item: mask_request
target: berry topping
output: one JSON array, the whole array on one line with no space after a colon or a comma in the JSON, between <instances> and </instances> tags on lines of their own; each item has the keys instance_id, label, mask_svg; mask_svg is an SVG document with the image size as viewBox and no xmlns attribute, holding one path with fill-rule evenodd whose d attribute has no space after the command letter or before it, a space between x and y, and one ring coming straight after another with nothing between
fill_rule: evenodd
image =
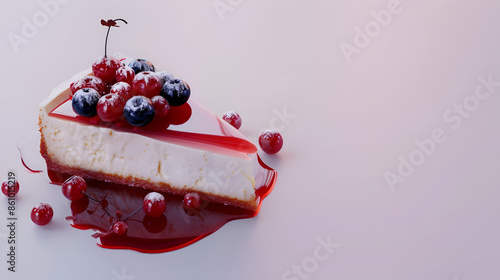
<instances>
[{"instance_id":1,"label":"berry topping","mask_svg":"<svg viewBox=\"0 0 500 280\"><path fill-rule=\"evenodd\" d=\"M157 75L153 72L148 71L144 71L137 74L134 78L132 84L133 90L136 95L142 95L151 98L157 95L159 95L162 89L160 81Z\"/></svg>"},{"instance_id":2,"label":"berry topping","mask_svg":"<svg viewBox=\"0 0 500 280\"><path fill-rule=\"evenodd\" d=\"M93 76L84 76L75 82L71 83L70 87L72 94L74 94L79 90L83 88L91 88L95 89L98 93L102 95L106 93L106 85L100 78Z\"/></svg>"},{"instance_id":3,"label":"berry topping","mask_svg":"<svg viewBox=\"0 0 500 280\"><path fill-rule=\"evenodd\" d=\"M280 151L283 145L283 139L280 133L276 131L268 129L259 134L259 144L262 150L266 153L270 154L274 154Z\"/></svg>"},{"instance_id":4,"label":"berry topping","mask_svg":"<svg viewBox=\"0 0 500 280\"><path fill-rule=\"evenodd\" d=\"M240 115L234 111L227 111L221 118L230 124L237 129L241 128L242 122Z\"/></svg>"},{"instance_id":5,"label":"berry topping","mask_svg":"<svg viewBox=\"0 0 500 280\"><path fill-rule=\"evenodd\" d=\"M165 83L162 89L160 94L168 100L170 106L179 106L185 104L188 100L190 96L190 89L189 85L185 82L179 79L174 79Z\"/></svg>"},{"instance_id":6,"label":"berry topping","mask_svg":"<svg viewBox=\"0 0 500 280\"><path fill-rule=\"evenodd\" d=\"M134 96L127 101L124 108L124 115L126 119L131 125L136 126L144 126L151 122L155 116L155 112L154 108L150 99L143 96Z\"/></svg>"},{"instance_id":7,"label":"berry topping","mask_svg":"<svg viewBox=\"0 0 500 280\"><path fill-rule=\"evenodd\" d=\"M164 197L162 194L155 192L149 192L145 197L143 203L143 209L146 214L147 215L153 217L158 217L160 216L165 212L166 208L166 202Z\"/></svg>"},{"instance_id":8,"label":"berry topping","mask_svg":"<svg viewBox=\"0 0 500 280\"><path fill-rule=\"evenodd\" d=\"M116 72L122 65L120 61L112 57L101 56L97 58L94 62L92 66L92 71L95 76L101 79L104 83L112 84L116 79Z\"/></svg>"},{"instance_id":9,"label":"berry topping","mask_svg":"<svg viewBox=\"0 0 500 280\"><path fill-rule=\"evenodd\" d=\"M184 206L189 209L197 209L200 207L201 203L201 199L198 193L189 193L185 195L183 201Z\"/></svg>"},{"instance_id":10,"label":"berry topping","mask_svg":"<svg viewBox=\"0 0 500 280\"><path fill-rule=\"evenodd\" d=\"M144 71L150 71L154 72L155 70L155 69L154 65L150 62L144 59L136 59L132 61L131 61L128 66L132 68L134 70L135 74L137 74Z\"/></svg>"},{"instance_id":11,"label":"berry topping","mask_svg":"<svg viewBox=\"0 0 500 280\"><path fill-rule=\"evenodd\" d=\"M84 192L86 191L87 187L87 185L85 181L82 177L78 176L75 175L67 179L62 185L62 192L64 196L68 199L72 201L75 201L80 199L85 196Z\"/></svg>"},{"instance_id":12,"label":"berry topping","mask_svg":"<svg viewBox=\"0 0 500 280\"><path fill-rule=\"evenodd\" d=\"M174 79L174 76L170 73L166 71L159 71L161 72L156 72L156 73L160 80L162 87L167 82Z\"/></svg>"},{"instance_id":13,"label":"berry topping","mask_svg":"<svg viewBox=\"0 0 500 280\"><path fill-rule=\"evenodd\" d=\"M113 226L113 232L119 235L122 235L126 233L128 228L128 224L124 221L117 221Z\"/></svg>"},{"instance_id":14,"label":"berry topping","mask_svg":"<svg viewBox=\"0 0 500 280\"><path fill-rule=\"evenodd\" d=\"M126 101L132 97L133 97L133 92L132 87L130 84L123 82L117 82L111 87L110 92L111 94L115 94L120 96Z\"/></svg>"},{"instance_id":15,"label":"berry topping","mask_svg":"<svg viewBox=\"0 0 500 280\"><path fill-rule=\"evenodd\" d=\"M84 88L77 91L72 98L72 107L75 113L81 116L86 117L91 117L97 115L96 107L100 97L99 93L95 89L89 88Z\"/></svg>"},{"instance_id":16,"label":"berry topping","mask_svg":"<svg viewBox=\"0 0 500 280\"><path fill-rule=\"evenodd\" d=\"M119 120L123 116L123 112L125 104L125 100L117 94L109 94L101 97L98 101L96 110L98 115L102 121L107 122L115 122Z\"/></svg>"},{"instance_id":17,"label":"berry topping","mask_svg":"<svg viewBox=\"0 0 500 280\"><path fill-rule=\"evenodd\" d=\"M2 182L1 188L2 192L5 196L12 197L16 195L18 193L19 189L19 184L17 180L4 180L6 181Z\"/></svg>"},{"instance_id":18,"label":"berry topping","mask_svg":"<svg viewBox=\"0 0 500 280\"><path fill-rule=\"evenodd\" d=\"M168 101L163 97L158 95L158 96L153 97L151 100L153 104L155 111L155 117L163 118L164 117L167 115L170 109L170 107Z\"/></svg>"},{"instance_id":19,"label":"berry topping","mask_svg":"<svg viewBox=\"0 0 500 280\"><path fill-rule=\"evenodd\" d=\"M31 220L36 224L42 226L48 224L51 220L53 216L53 211L52 207L48 204L44 203L40 203L32 209L31 214Z\"/></svg>"},{"instance_id":20,"label":"berry topping","mask_svg":"<svg viewBox=\"0 0 500 280\"><path fill-rule=\"evenodd\" d=\"M115 77L118 82L124 82L130 85L132 85L132 82L135 76L135 72L134 71L131 67L127 66L123 66L117 69Z\"/></svg>"}]
</instances>

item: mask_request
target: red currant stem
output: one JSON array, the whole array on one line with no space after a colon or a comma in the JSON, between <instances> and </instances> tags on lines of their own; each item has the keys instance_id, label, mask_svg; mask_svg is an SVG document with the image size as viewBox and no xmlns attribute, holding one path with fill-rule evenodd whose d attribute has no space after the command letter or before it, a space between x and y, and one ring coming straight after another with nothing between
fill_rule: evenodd
<instances>
[{"instance_id":1,"label":"red currant stem","mask_svg":"<svg viewBox=\"0 0 500 280\"><path fill-rule=\"evenodd\" d=\"M98 202L98 203L95 208L95 209L91 211L87 210L88 213L91 214L95 213L95 212L101 203L107 196L109 194L106 194L101 200L97 200L93 199L94 201ZM104 211L109 215L109 212L108 214L106 210L104 207Z\"/></svg>"},{"instance_id":2,"label":"red currant stem","mask_svg":"<svg viewBox=\"0 0 500 280\"><path fill-rule=\"evenodd\" d=\"M107 57L107 43L109 34L111 27L112 26L108 26L108 28L105 41L105 56L103 57Z\"/></svg>"},{"instance_id":3,"label":"red currant stem","mask_svg":"<svg viewBox=\"0 0 500 280\"><path fill-rule=\"evenodd\" d=\"M82 193L90 199L96 202L100 202L100 201L90 196L84 192L82 190Z\"/></svg>"},{"instance_id":4,"label":"red currant stem","mask_svg":"<svg viewBox=\"0 0 500 280\"><path fill-rule=\"evenodd\" d=\"M143 206L142 206L129 215L124 219L121 221L125 221L136 213L142 209L143 209Z\"/></svg>"},{"instance_id":5,"label":"red currant stem","mask_svg":"<svg viewBox=\"0 0 500 280\"><path fill-rule=\"evenodd\" d=\"M111 28L111 24L109 27L108 25L108 30L106 35L105 44L105 56L103 57L107 57L107 43L109 35L110 30ZM125 23L125 24L129 24L128 23L126 20L122 19L114 19L115 23L117 21L121 21Z\"/></svg>"}]
</instances>

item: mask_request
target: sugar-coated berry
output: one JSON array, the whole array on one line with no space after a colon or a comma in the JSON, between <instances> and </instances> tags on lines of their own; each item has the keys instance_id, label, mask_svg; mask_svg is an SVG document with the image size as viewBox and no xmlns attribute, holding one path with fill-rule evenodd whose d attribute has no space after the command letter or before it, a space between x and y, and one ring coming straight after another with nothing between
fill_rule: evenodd
<instances>
[{"instance_id":1,"label":"sugar-coated berry","mask_svg":"<svg viewBox=\"0 0 500 280\"><path fill-rule=\"evenodd\" d=\"M36 224L42 226L47 224L52 220L53 214L53 210L51 206L49 204L45 203L40 203L32 209L31 214L31 220Z\"/></svg>"},{"instance_id":2,"label":"sugar-coated berry","mask_svg":"<svg viewBox=\"0 0 500 280\"><path fill-rule=\"evenodd\" d=\"M106 86L107 86L100 78L93 76L88 75L83 77L72 83L71 83L70 87L72 94L74 94L79 90L83 88L92 88L96 90L100 95L102 95L106 94Z\"/></svg>"},{"instance_id":3,"label":"sugar-coated berry","mask_svg":"<svg viewBox=\"0 0 500 280\"><path fill-rule=\"evenodd\" d=\"M190 87L186 82L179 79L174 79L165 83L163 87L160 94L168 101L170 106L179 106L185 104L188 100L190 96Z\"/></svg>"},{"instance_id":4,"label":"sugar-coated berry","mask_svg":"<svg viewBox=\"0 0 500 280\"><path fill-rule=\"evenodd\" d=\"M119 82L124 82L130 85L132 85L132 82L135 76L135 72L134 71L131 67L127 66L123 66L119 68L118 68L116 72L116 81Z\"/></svg>"},{"instance_id":5,"label":"sugar-coated berry","mask_svg":"<svg viewBox=\"0 0 500 280\"><path fill-rule=\"evenodd\" d=\"M19 189L19 182L16 180L9 180L9 179L2 182L1 188L2 192L5 196L12 197L16 195L18 193Z\"/></svg>"},{"instance_id":6,"label":"sugar-coated berry","mask_svg":"<svg viewBox=\"0 0 500 280\"><path fill-rule=\"evenodd\" d=\"M101 97L98 101L96 110L98 115L102 121L111 123L116 122L122 118L125 104L125 100L120 96L116 94L109 94Z\"/></svg>"},{"instance_id":7,"label":"sugar-coated berry","mask_svg":"<svg viewBox=\"0 0 500 280\"><path fill-rule=\"evenodd\" d=\"M66 180L62 185L62 192L64 196L68 199L72 201L75 201L81 199L84 195L85 190L86 192L87 186L86 181L82 177L74 175Z\"/></svg>"},{"instance_id":8,"label":"sugar-coated berry","mask_svg":"<svg viewBox=\"0 0 500 280\"><path fill-rule=\"evenodd\" d=\"M137 74L134 78L132 84L133 90L135 95L142 95L151 98L155 96L159 95L162 89L160 81L157 75L153 72L148 71L144 71Z\"/></svg>"},{"instance_id":9,"label":"sugar-coated berry","mask_svg":"<svg viewBox=\"0 0 500 280\"><path fill-rule=\"evenodd\" d=\"M155 192L149 192L145 197L143 201L143 209L146 214L147 215L153 217L158 217L162 215L165 211L166 209L166 202L164 197L162 194Z\"/></svg>"},{"instance_id":10,"label":"sugar-coated berry","mask_svg":"<svg viewBox=\"0 0 500 280\"><path fill-rule=\"evenodd\" d=\"M169 81L174 79L174 76L170 73L166 71L158 71L160 72L156 72L156 73L160 80L160 81L162 88L164 84Z\"/></svg>"},{"instance_id":11,"label":"sugar-coated berry","mask_svg":"<svg viewBox=\"0 0 500 280\"><path fill-rule=\"evenodd\" d=\"M117 82L111 86L110 93L111 94L116 94L120 96L126 101L132 97L134 96L132 88L132 86L127 83L123 82Z\"/></svg>"},{"instance_id":12,"label":"sugar-coated berry","mask_svg":"<svg viewBox=\"0 0 500 280\"><path fill-rule=\"evenodd\" d=\"M144 71L150 71L154 72L155 70L155 69L154 65L150 62L144 59L136 59L132 61L131 61L128 66L132 68L134 70L135 74L137 74Z\"/></svg>"},{"instance_id":13,"label":"sugar-coated berry","mask_svg":"<svg viewBox=\"0 0 500 280\"><path fill-rule=\"evenodd\" d=\"M189 209L197 209L200 207L201 203L201 198L198 193L189 193L185 195L183 201L184 206Z\"/></svg>"},{"instance_id":14,"label":"sugar-coated berry","mask_svg":"<svg viewBox=\"0 0 500 280\"><path fill-rule=\"evenodd\" d=\"M154 97L151 100L153 104L155 111L155 117L161 118L165 117L168 113L170 109L170 107L168 101L163 97L159 95Z\"/></svg>"},{"instance_id":15,"label":"sugar-coated berry","mask_svg":"<svg viewBox=\"0 0 500 280\"><path fill-rule=\"evenodd\" d=\"M127 101L124 108L124 115L126 119L131 125L140 127L149 124L153 119L155 115L155 111L151 101L149 98L142 96L134 96Z\"/></svg>"},{"instance_id":16,"label":"sugar-coated berry","mask_svg":"<svg viewBox=\"0 0 500 280\"><path fill-rule=\"evenodd\" d=\"M240 115L234 111L227 111L221 118L230 124L237 129L241 128L242 122Z\"/></svg>"},{"instance_id":17,"label":"sugar-coated berry","mask_svg":"<svg viewBox=\"0 0 500 280\"><path fill-rule=\"evenodd\" d=\"M96 109L100 96L98 92L94 89L90 88L84 88L79 90L73 95L72 100L72 107L75 113L81 116L86 117L91 117L97 115Z\"/></svg>"},{"instance_id":18,"label":"sugar-coated berry","mask_svg":"<svg viewBox=\"0 0 500 280\"><path fill-rule=\"evenodd\" d=\"M126 233L128 228L128 224L124 221L117 221L113 226L113 232L119 235L122 235Z\"/></svg>"},{"instance_id":19,"label":"sugar-coated berry","mask_svg":"<svg viewBox=\"0 0 500 280\"><path fill-rule=\"evenodd\" d=\"M280 133L276 131L268 129L260 133L259 138L259 144L262 150L266 153L270 154L274 154L280 151L283 145L283 139Z\"/></svg>"},{"instance_id":20,"label":"sugar-coated berry","mask_svg":"<svg viewBox=\"0 0 500 280\"><path fill-rule=\"evenodd\" d=\"M104 83L111 84L116 80L116 70L122 66L121 62L115 58L108 56L109 57L103 56L97 58L94 62L92 66L93 75L101 79Z\"/></svg>"}]
</instances>

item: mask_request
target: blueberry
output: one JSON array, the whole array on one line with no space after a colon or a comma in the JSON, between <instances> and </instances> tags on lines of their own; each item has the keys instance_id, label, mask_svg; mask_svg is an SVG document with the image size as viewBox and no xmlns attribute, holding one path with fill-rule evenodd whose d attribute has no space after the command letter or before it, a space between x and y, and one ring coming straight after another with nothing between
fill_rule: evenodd
<instances>
[{"instance_id":1,"label":"blueberry","mask_svg":"<svg viewBox=\"0 0 500 280\"><path fill-rule=\"evenodd\" d=\"M155 115L155 111L151 101L147 97L143 96L134 96L127 101L124 107L124 114L125 118L131 125L136 126L144 126L151 122Z\"/></svg>"},{"instance_id":2,"label":"blueberry","mask_svg":"<svg viewBox=\"0 0 500 280\"><path fill-rule=\"evenodd\" d=\"M170 73L166 71L159 71L161 72L156 72L160 80L162 86L167 82L174 79L174 76Z\"/></svg>"},{"instance_id":3,"label":"blueberry","mask_svg":"<svg viewBox=\"0 0 500 280\"><path fill-rule=\"evenodd\" d=\"M97 115L96 107L100 97L99 93L95 89L91 88L83 88L75 92L72 98L72 105L74 112L81 116L86 117L91 117Z\"/></svg>"},{"instance_id":4,"label":"blueberry","mask_svg":"<svg viewBox=\"0 0 500 280\"><path fill-rule=\"evenodd\" d=\"M150 62L144 59L137 59L130 62L128 66L132 68L134 70L135 74L145 71L150 71L154 72L155 70L155 69L154 65Z\"/></svg>"},{"instance_id":5,"label":"blueberry","mask_svg":"<svg viewBox=\"0 0 500 280\"><path fill-rule=\"evenodd\" d=\"M165 83L160 94L162 96L167 99L170 106L178 106L182 105L187 102L190 96L190 89L189 85L185 82L179 79L174 79Z\"/></svg>"}]
</instances>

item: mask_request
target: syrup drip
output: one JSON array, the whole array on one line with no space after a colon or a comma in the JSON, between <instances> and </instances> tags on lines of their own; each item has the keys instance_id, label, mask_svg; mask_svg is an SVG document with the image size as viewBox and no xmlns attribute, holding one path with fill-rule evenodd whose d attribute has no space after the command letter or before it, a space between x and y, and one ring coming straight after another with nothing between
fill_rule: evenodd
<instances>
[{"instance_id":1,"label":"syrup drip","mask_svg":"<svg viewBox=\"0 0 500 280\"><path fill-rule=\"evenodd\" d=\"M87 189L86 193L91 199L86 196L77 201L71 202L71 208L72 216L67 217L73 227L86 230L91 229L98 232L92 236L98 239L97 245L104 248L115 249L129 249L147 253L160 253L176 250L189 245L213 233L227 223L233 220L251 218L258 214L260 207L255 211L204 201L199 210L186 210L182 205L183 196L162 193L166 200L166 211L162 216L155 218L145 215L143 210L136 210L142 206L144 197L151 191L149 190L94 180L87 180ZM257 188L256 193L260 198L260 203L273 189L277 176L276 172L264 164L257 155L254 165L256 184ZM111 232L111 228L115 222L128 216L137 211L127 219L128 229L124 235L118 235ZM49 171L49 177L53 184L62 184L70 175ZM122 214L117 215L117 211Z\"/></svg>"},{"instance_id":2,"label":"syrup drip","mask_svg":"<svg viewBox=\"0 0 500 280\"><path fill-rule=\"evenodd\" d=\"M21 155L21 161L23 165L26 169L28 172L33 173L41 173L44 171L40 170L36 170L32 169L27 165Z\"/></svg>"}]
</instances>

